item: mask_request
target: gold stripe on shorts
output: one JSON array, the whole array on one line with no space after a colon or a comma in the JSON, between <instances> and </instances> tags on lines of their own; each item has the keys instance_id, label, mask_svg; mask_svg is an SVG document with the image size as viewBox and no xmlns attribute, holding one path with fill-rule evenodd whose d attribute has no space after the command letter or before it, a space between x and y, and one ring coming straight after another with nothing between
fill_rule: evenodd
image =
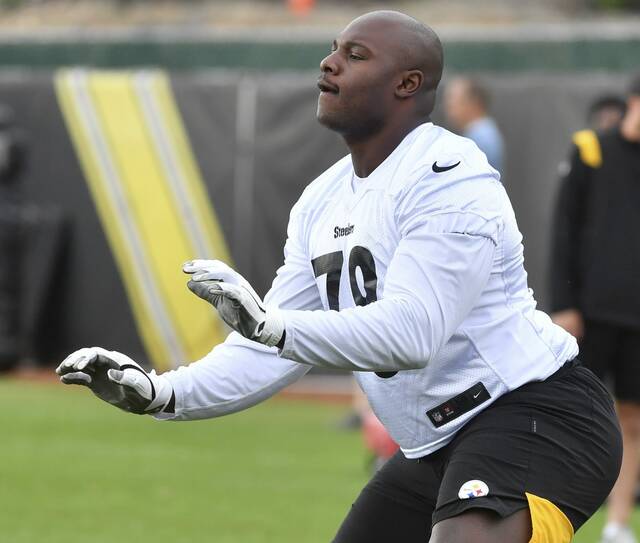
<instances>
[{"instance_id":1,"label":"gold stripe on shorts","mask_svg":"<svg viewBox=\"0 0 640 543\"><path fill-rule=\"evenodd\" d=\"M532 523L532 536L529 543L569 543L572 539L574 535L574 530L572 524L563 512L554 504L548 500L529 493L525 493L528 501Z\"/></svg>"}]
</instances>

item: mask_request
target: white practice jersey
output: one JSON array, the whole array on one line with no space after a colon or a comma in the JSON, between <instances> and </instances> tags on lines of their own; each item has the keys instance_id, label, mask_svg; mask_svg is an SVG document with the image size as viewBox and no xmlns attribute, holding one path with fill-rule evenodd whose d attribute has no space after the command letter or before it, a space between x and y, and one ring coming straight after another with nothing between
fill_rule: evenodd
<instances>
[{"instance_id":1,"label":"white practice jersey","mask_svg":"<svg viewBox=\"0 0 640 543\"><path fill-rule=\"evenodd\" d=\"M577 341L536 308L523 265L522 239L510 203L498 175L474 143L429 123L416 127L367 179L357 179L348 155L309 185L291 212L283 264L264 303L282 308L287 337L281 353L233 334L202 360L167 374L176 391L176 413L163 418L190 419L218 416L243 409L268 397L304 374L311 366L354 371L374 411L408 458L422 457L447 444L460 427L502 395L530 381L543 380L577 355Z\"/></svg>"}]
</instances>

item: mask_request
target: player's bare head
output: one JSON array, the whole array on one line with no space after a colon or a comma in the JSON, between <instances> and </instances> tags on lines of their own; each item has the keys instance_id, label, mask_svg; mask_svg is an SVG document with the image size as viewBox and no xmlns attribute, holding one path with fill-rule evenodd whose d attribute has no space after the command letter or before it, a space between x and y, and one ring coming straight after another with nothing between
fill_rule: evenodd
<instances>
[{"instance_id":1,"label":"player's bare head","mask_svg":"<svg viewBox=\"0 0 640 543\"><path fill-rule=\"evenodd\" d=\"M412 17L396 11L374 11L357 18L348 25L333 42L331 52L321 63L321 75L319 84L321 92L318 104L318 119L322 124L347 136L363 135L376 131L390 119L402 114L408 117L427 119L434 107L436 90L441 78L443 66L443 55L441 43L436 33L430 28Z\"/></svg>"},{"instance_id":2,"label":"player's bare head","mask_svg":"<svg viewBox=\"0 0 640 543\"><path fill-rule=\"evenodd\" d=\"M420 89L425 93L436 90L441 78L443 69L443 52L441 42L435 31L423 23L412 17L401 12L386 10L381 10L365 14L351 22L345 30L365 31L373 31L375 38L393 60L401 75L411 76L413 72L419 72L422 79Z\"/></svg>"}]
</instances>

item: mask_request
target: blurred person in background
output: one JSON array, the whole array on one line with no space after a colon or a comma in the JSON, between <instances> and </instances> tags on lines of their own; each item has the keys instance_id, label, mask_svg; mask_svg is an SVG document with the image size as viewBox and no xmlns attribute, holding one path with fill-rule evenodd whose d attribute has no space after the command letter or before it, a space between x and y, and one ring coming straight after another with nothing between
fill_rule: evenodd
<instances>
[{"instance_id":1,"label":"blurred person in background","mask_svg":"<svg viewBox=\"0 0 640 543\"><path fill-rule=\"evenodd\" d=\"M447 119L454 129L464 136L474 141L479 148L483 151L492 167L501 172L503 167L504 144L502 135L495 121L489 114L489 94L485 87L476 80L464 77L459 77L450 81L446 86L444 106Z\"/></svg>"},{"instance_id":2,"label":"blurred person in background","mask_svg":"<svg viewBox=\"0 0 640 543\"><path fill-rule=\"evenodd\" d=\"M584 130L576 133L568 171L562 180L559 192L553 236L551 287L553 320L581 341L580 359L605 381L612 384L623 435L624 451L621 473L609 499L608 520L603 532L602 543L632 543L637 541L628 525L633 506L640 464L640 73L632 79L626 103L626 112L620 123L605 131Z\"/></svg>"},{"instance_id":3,"label":"blurred person in background","mask_svg":"<svg viewBox=\"0 0 640 543\"><path fill-rule=\"evenodd\" d=\"M25 148L22 134L15 124L14 113L8 106L0 103L0 371L11 369L17 364L19 356L20 316L20 298L19 286L21 273L20 264L22 253L22 201L19 180L24 164Z\"/></svg>"},{"instance_id":4,"label":"blurred person in background","mask_svg":"<svg viewBox=\"0 0 640 543\"><path fill-rule=\"evenodd\" d=\"M606 95L598 98L593 102L589 108L588 115L588 124L591 129L598 131L607 131L619 125L626 112L626 103L624 99L614 95Z\"/></svg>"}]
</instances>

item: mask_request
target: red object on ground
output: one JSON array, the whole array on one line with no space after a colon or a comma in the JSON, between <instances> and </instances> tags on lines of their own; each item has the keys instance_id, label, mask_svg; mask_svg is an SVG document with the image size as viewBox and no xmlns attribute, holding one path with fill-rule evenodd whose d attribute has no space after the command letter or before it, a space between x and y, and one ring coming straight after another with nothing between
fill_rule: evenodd
<instances>
[{"instance_id":1,"label":"red object on ground","mask_svg":"<svg viewBox=\"0 0 640 543\"><path fill-rule=\"evenodd\" d=\"M290 10L297 15L305 15L311 11L315 5L315 0L286 0Z\"/></svg>"},{"instance_id":2,"label":"red object on ground","mask_svg":"<svg viewBox=\"0 0 640 543\"><path fill-rule=\"evenodd\" d=\"M363 420L363 435L366 447L378 457L388 459L396 453L399 447L390 436L382 424L373 413L369 413Z\"/></svg>"}]
</instances>

